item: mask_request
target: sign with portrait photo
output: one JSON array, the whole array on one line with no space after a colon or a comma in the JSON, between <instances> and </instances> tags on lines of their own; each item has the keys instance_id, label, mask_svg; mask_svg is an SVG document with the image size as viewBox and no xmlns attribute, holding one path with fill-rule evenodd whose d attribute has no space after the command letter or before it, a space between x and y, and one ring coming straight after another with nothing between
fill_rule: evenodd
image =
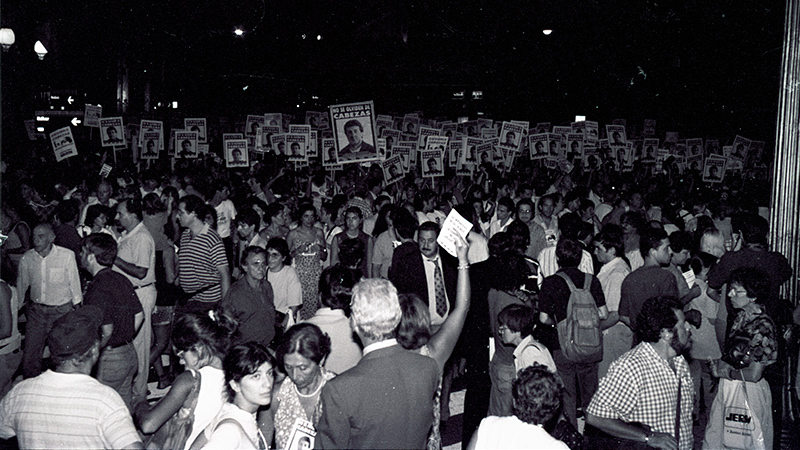
<instances>
[{"instance_id":1,"label":"sign with portrait photo","mask_svg":"<svg viewBox=\"0 0 800 450\"><path fill-rule=\"evenodd\" d=\"M448 167L453 168L457 168L459 165L459 160L462 154L466 148L466 138L457 138L450 141L448 145Z\"/></svg>"},{"instance_id":2,"label":"sign with portrait photo","mask_svg":"<svg viewBox=\"0 0 800 450\"><path fill-rule=\"evenodd\" d=\"M198 152L198 133L195 131L180 130L176 132L175 138L176 144L177 158L186 159L192 159L197 158Z\"/></svg>"},{"instance_id":3,"label":"sign with portrait photo","mask_svg":"<svg viewBox=\"0 0 800 450\"><path fill-rule=\"evenodd\" d=\"M110 117L108 118L100 118L99 123L102 147L112 147L122 145L126 145L124 127L122 117Z\"/></svg>"},{"instance_id":4,"label":"sign with portrait photo","mask_svg":"<svg viewBox=\"0 0 800 450\"><path fill-rule=\"evenodd\" d=\"M184 118L184 129L188 131L196 131L198 134L198 143L207 143L207 133L206 118Z\"/></svg>"},{"instance_id":5,"label":"sign with portrait photo","mask_svg":"<svg viewBox=\"0 0 800 450\"><path fill-rule=\"evenodd\" d=\"M141 120L140 125L139 146L141 147L143 144L142 133L152 131L160 133L159 144L159 150L165 150L164 141L164 127L162 121L148 120Z\"/></svg>"},{"instance_id":6,"label":"sign with portrait photo","mask_svg":"<svg viewBox=\"0 0 800 450\"><path fill-rule=\"evenodd\" d=\"M546 158L548 155L547 145L548 135L547 133L537 133L529 136L529 145L530 159L535 160Z\"/></svg>"},{"instance_id":7,"label":"sign with portrait photo","mask_svg":"<svg viewBox=\"0 0 800 450\"><path fill-rule=\"evenodd\" d=\"M381 133L380 138L386 139L387 150L390 151L392 150L395 144L401 140L401 132L390 128L384 128L383 132Z\"/></svg>"},{"instance_id":8,"label":"sign with portrait photo","mask_svg":"<svg viewBox=\"0 0 800 450\"><path fill-rule=\"evenodd\" d=\"M606 125L607 137L609 142L609 146L613 148L620 148L624 147L627 141L626 137L625 126L623 125Z\"/></svg>"},{"instance_id":9,"label":"sign with portrait photo","mask_svg":"<svg viewBox=\"0 0 800 450\"><path fill-rule=\"evenodd\" d=\"M56 161L60 162L65 159L74 156L78 154L74 138L72 134L71 127L67 126L56 130L50 133L50 139L52 147L53 147Z\"/></svg>"},{"instance_id":10,"label":"sign with portrait photo","mask_svg":"<svg viewBox=\"0 0 800 450\"><path fill-rule=\"evenodd\" d=\"M334 170L341 169L341 165L338 162L338 153L336 150L335 143L334 139L330 138L326 138L321 140L322 144L321 152L322 156L322 163L325 168L329 170Z\"/></svg>"},{"instance_id":11,"label":"sign with portrait photo","mask_svg":"<svg viewBox=\"0 0 800 450\"><path fill-rule=\"evenodd\" d=\"M703 181L710 183L721 183L724 179L728 159L726 157L718 155L710 155L706 158L703 170Z\"/></svg>"},{"instance_id":12,"label":"sign with portrait photo","mask_svg":"<svg viewBox=\"0 0 800 450\"><path fill-rule=\"evenodd\" d=\"M750 147L752 142L751 140L738 135L737 135L732 145L732 151L730 155L731 158L736 160L743 161L746 159L748 151Z\"/></svg>"},{"instance_id":13,"label":"sign with portrait photo","mask_svg":"<svg viewBox=\"0 0 800 450\"><path fill-rule=\"evenodd\" d=\"M524 129L522 125L517 124L510 122L503 122L500 133L500 139L499 146L504 149L509 149L517 152L524 134Z\"/></svg>"},{"instance_id":14,"label":"sign with portrait photo","mask_svg":"<svg viewBox=\"0 0 800 450\"><path fill-rule=\"evenodd\" d=\"M153 160L158 159L159 155L158 144L158 140L161 133L155 132L145 132L143 136L143 144L140 148L139 158L145 160Z\"/></svg>"},{"instance_id":15,"label":"sign with portrait photo","mask_svg":"<svg viewBox=\"0 0 800 450\"><path fill-rule=\"evenodd\" d=\"M392 184L402 179L404 175L402 158L398 155L396 155L382 162L382 167L385 181L387 186Z\"/></svg>"},{"instance_id":16,"label":"sign with portrait photo","mask_svg":"<svg viewBox=\"0 0 800 450\"><path fill-rule=\"evenodd\" d=\"M410 113L412 114L406 114L403 119L402 132L415 135L416 136L419 130L420 120L418 114Z\"/></svg>"},{"instance_id":17,"label":"sign with portrait photo","mask_svg":"<svg viewBox=\"0 0 800 450\"><path fill-rule=\"evenodd\" d=\"M247 146L247 139L232 139L225 141L224 146L226 165L227 168L240 168L249 166L249 156Z\"/></svg>"},{"instance_id":18,"label":"sign with portrait photo","mask_svg":"<svg viewBox=\"0 0 800 450\"><path fill-rule=\"evenodd\" d=\"M703 138L694 138L692 139L686 139L687 155L686 153L687 158L703 154Z\"/></svg>"},{"instance_id":19,"label":"sign with portrait photo","mask_svg":"<svg viewBox=\"0 0 800 450\"><path fill-rule=\"evenodd\" d=\"M286 155L289 161L296 162L305 161L306 157L307 135L300 133L288 133L284 135L285 137L285 145Z\"/></svg>"},{"instance_id":20,"label":"sign with portrait photo","mask_svg":"<svg viewBox=\"0 0 800 450\"><path fill-rule=\"evenodd\" d=\"M245 136L255 137L257 133L257 129L265 124L265 117L260 115L248 115L247 117L245 129Z\"/></svg>"},{"instance_id":21,"label":"sign with portrait photo","mask_svg":"<svg viewBox=\"0 0 800 450\"><path fill-rule=\"evenodd\" d=\"M410 157L411 152L416 150L416 143L412 142L399 142L392 151L392 156L400 156L403 166L403 171L406 172L409 170L411 164L410 160L411 156Z\"/></svg>"},{"instance_id":22,"label":"sign with portrait photo","mask_svg":"<svg viewBox=\"0 0 800 450\"><path fill-rule=\"evenodd\" d=\"M329 106L331 122L340 163L350 163L379 160L379 156L377 148L377 138L376 134L374 105L372 101L359 102Z\"/></svg>"},{"instance_id":23,"label":"sign with portrait photo","mask_svg":"<svg viewBox=\"0 0 800 450\"><path fill-rule=\"evenodd\" d=\"M439 150L432 150L430 151L426 150L421 153L422 177L427 178L440 177L444 176L443 155L443 151Z\"/></svg>"}]
</instances>

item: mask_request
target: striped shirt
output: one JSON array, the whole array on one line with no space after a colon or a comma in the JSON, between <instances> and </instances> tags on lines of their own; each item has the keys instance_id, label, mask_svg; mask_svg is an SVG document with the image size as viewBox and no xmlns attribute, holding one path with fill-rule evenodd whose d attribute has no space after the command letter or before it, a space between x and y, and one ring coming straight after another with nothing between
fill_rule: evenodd
<instances>
[{"instance_id":1,"label":"striped shirt","mask_svg":"<svg viewBox=\"0 0 800 450\"><path fill-rule=\"evenodd\" d=\"M218 234L206 224L201 232L193 237L189 229L184 231L180 239L180 248L178 254L178 265L180 285L184 291L188 293L197 291L211 285L215 286L193 297L192 301L213 302L219 302L222 296L220 267L229 268L223 244Z\"/></svg>"},{"instance_id":2,"label":"striped shirt","mask_svg":"<svg viewBox=\"0 0 800 450\"><path fill-rule=\"evenodd\" d=\"M61 373L48 370L39 376L23 381L12 389L0 404L0 438L18 437L19 448L72 448L95 449L128 448L140 439L128 410L118 393L112 388L104 385L88 375L73 373Z\"/></svg>"}]
</instances>

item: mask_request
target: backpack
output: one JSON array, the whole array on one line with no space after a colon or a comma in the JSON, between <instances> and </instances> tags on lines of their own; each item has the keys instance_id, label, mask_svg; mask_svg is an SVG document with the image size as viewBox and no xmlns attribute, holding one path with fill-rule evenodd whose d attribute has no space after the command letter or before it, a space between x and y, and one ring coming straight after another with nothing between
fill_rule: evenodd
<instances>
[{"instance_id":1,"label":"backpack","mask_svg":"<svg viewBox=\"0 0 800 450\"><path fill-rule=\"evenodd\" d=\"M592 276L585 273L585 282L582 289L578 289L569 277L562 272L556 273L565 280L570 290L570 295L567 307L566 317L556 324L560 348L564 357L569 361L583 363L600 362L603 356L602 333L600 329L600 318L598 308L590 291Z\"/></svg>"}]
</instances>

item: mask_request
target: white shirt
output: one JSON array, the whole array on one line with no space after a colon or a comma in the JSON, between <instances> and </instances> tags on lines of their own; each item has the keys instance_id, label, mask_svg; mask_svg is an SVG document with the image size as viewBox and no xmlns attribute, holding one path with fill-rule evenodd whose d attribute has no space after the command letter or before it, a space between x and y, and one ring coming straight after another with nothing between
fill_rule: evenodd
<instances>
[{"instance_id":1,"label":"white shirt","mask_svg":"<svg viewBox=\"0 0 800 450\"><path fill-rule=\"evenodd\" d=\"M632 271L621 257L616 257L602 266L597 276L601 284L606 301L606 305L609 312L618 311L621 293L621 286L624 278Z\"/></svg>"},{"instance_id":2,"label":"white shirt","mask_svg":"<svg viewBox=\"0 0 800 450\"><path fill-rule=\"evenodd\" d=\"M515 349L513 353L515 359L514 364L517 373L527 367L532 366L535 362L545 366L553 373L558 373L551 354L547 348L529 335L523 339Z\"/></svg>"},{"instance_id":3,"label":"white shirt","mask_svg":"<svg viewBox=\"0 0 800 450\"><path fill-rule=\"evenodd\" d=\"M523 449L552 450L569 450L568 446L561 441L557 440L551 436L540 426L523 422L515 416L502 417L490 416L483 419L477 431L476 444L475 449L487 450L496 449L500 450Z\"/></svg>"},{"instance_id":4,"label":"white shirt","mask_svg":"<svg viewBox=\"0 0 800 450\"><path fill-rule=\"evenodd\" d=\"M217 232L221 238L226 238L231 236L231 222L236 216L236 210L233 204L230 200L225 200L215 207L217 215Z\"/></svg>"},{"instance_id":5,"label":"white shirt","mask_svg":"<svg viewBox=\"0 0 800 450\"><path fill-rule=\"evenodd\" d=\"M556 259L556 247L545 247L539 254L537 260L539 264L538 273L538 285L540 288L545 278L555 274L558 270L560 268ZM591 256L586 250L582 250L582 256L581 261L578 267L582 272L589 274L594 274L593 265Z\"/></svg>"},{"instance_id":6,"label":"white shirt","mask_svg":"<svg viewBox=\"0 0 800 450\"><path fill-rule=\"evenodd\" d=\"M431 325L434 326L441 325L449 315L449 302L447 296L447 292L445 287L446 311L442 317L436 312L435 277L435 266L438 266L442 275L442 281L444 285L444 274L441 263L441 259L437 253L436 257L433 259L426 258L423 254L423 265L425 270L429 303L429 309L431 320Z\"/></svg>"},{"instance_id":7,"label":"white shirt","mask_svg":"<svg viewBox=\"0 0 800 450\"><path fill-rule=\"evenodd\" d=\"M155 282L155 244L151 234L142 221L128 233L124 233L118 243L118 257L127 262L135 265L139 267L147 267L147 273L143 279L139 279L126 273L116 266L113 267L114 270L126 276L134 287L146 286Z\"/></svg>"}]
</instances>

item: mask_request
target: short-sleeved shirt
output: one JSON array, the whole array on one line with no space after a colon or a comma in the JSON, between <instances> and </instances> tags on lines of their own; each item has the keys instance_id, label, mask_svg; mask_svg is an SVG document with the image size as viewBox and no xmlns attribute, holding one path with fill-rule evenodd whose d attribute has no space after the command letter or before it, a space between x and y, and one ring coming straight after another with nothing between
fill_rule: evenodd
<instances>
[{"instance_id":1,"label":"short-sleeved shirt","mask_svg":"<svg viewBox=\"0 0 800 450\"><path fill-rule=\"evenodd\" d=\"M217 214L217 231L221 238L226 238L231 236L231 223L236 217L236 210L232 201L228 200L224 200L214 208Z\"/></svg>"},{"instance_id":2,"label":"short-sleeved shirt","mask_svg":"<svg viewBox=\"0 0 800 450\"><path fill-rule=\"evenodd\" d=\"M669 296L678 297L678 290L676 280L672 273L658 266L644 266L632 271L622 282L619 309L619 315L630 318L631 330L636 330L637 317L645 301L651 298L661 296Z\"/></svg>"},{"instance_id":3,"label":"short-sleeved shirt","mask_svg":"<svg viewBox=\"0 0 800 450\"><path fill-rule=\"evenodd\" d=\"M213 302L221 301L221 276L218 268L223 267L227 270L228 264L223 244L218 234L206 224L202 231L193 237L190 230L185 230L180 239L180 248L178 254L178 261L180 285L185 292L194 292L211 285L215 286L194 296L192 301Z\"/></svg>"},{"instance_id":4,"label":"short-sleeved shirt","mask_svg":"<svg viewBox=\"0 0 800 450\"><path fill-rule=\"evenodd\" d=\"M608 373L600 382L599 387L587 409L588 413L602 418L619 419L625 422L637 422L650 426L653 432L666 433L674 437L679 380L681 392L680 437L679 450L691 450L693 438L692 433L693 384L687 363L682 356L673 357L674 372L668 362L657 354L650 343L642 342L612 363Z\"/></svg>"},{"instance_id":5,"label":"short-sleeved shirt","mask_svg":"<svg viewBox=\"0 0 800 450\"><path fill-rule=\"evenodd\" d=\"M134 316L144 310L131 284L125 276L112 270L106 268L99 271L88 286L84 299L84 305L96 305L104 310L102 325L113 324L113 332L107 344L111 347L115 347L133 340L136 333Z\"/></svg>"},{"instance_id":6,"label":"short-sleeved shirt","mask_svg":"<svg viewBox=\"0 0 800 450\"><path fill-rule=\"evenodd\" d=\"M155 241L144 223L141 222L129 232L123 235L118 242L118 257L123 260L134 265L147 268L147 273L143 279L139 279L123 272L119 267L115 266L114 270L126 276L134 287L141 287L155 282Z\"/></svg>"},{"instance_id":7,"label":"short-sleeved shirt","mask_svg":"<svg viewBox=\"0 0 800 450\"><path fill-rule=\"evenodd\" d=\"M131 444L141 441L135 428L129 411L119 394L112 388L104 385L88 375L73 373L61 373L48 370L37 377L25 380L13 388L0 403L0 438L7 439L16 435L20 448L74 448L95 449L126 448Z\"/></svg>"},{"instance_id":8,"label":"short-sleeved shirt","mask_svg":"<svg viewBox=\"0 0 800 450\"><path fill-rule=\"evenodd\" d=\"M565 280L558 275L554 275L545 279L540 290L539 301L539 311L545 313L557 323L566 318L567 308L570 296L570 290ZM595 276L585 273L574 267L570 268L569 267L557 271L567 275L572 281L578 289L582 289L585 284L585 277L591 277L590 291L598 308L605 306L605 299L601 285L599 281ZM560 349L557 340L550 345L554 345L553 351Z\"/></svg>"},{"instance_id":9,"label":"short-sleeved shirt","mask_svg":"<svg viewBox=\"0 0 800 450\"><path fill-rule=\"evenodd\" d=\"M290 266L285 266L278 272L267 271L267 280L271 283L274 295L274 304L277 311L285 314L289 311L290 307L302 305L302 286L295 269Z\"/></svg>"}]
</instances>

